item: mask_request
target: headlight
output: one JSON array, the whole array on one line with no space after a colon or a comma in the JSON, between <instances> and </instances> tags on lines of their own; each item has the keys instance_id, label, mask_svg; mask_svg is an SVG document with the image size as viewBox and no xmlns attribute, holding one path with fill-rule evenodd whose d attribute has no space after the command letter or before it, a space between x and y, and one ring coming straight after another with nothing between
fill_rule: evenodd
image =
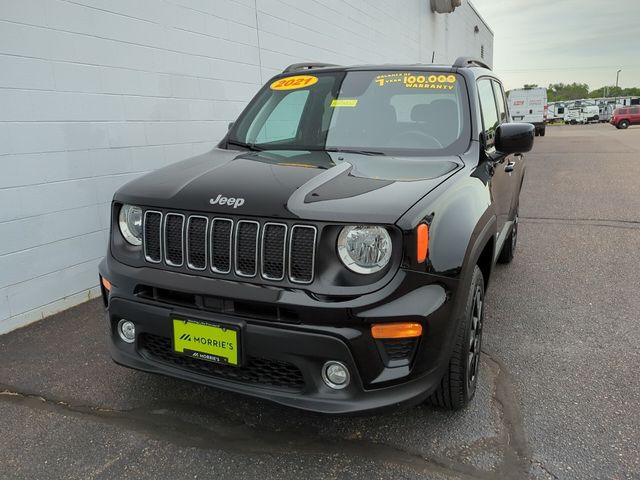
<instances>
[{"instance_id":1,"label":"headlight","mask_svg":"<svg viewBox=\"0 0 640 480\"><path fill-rule=\"evenodd\" d=\"M392 245L390 236L385 228L377 226L372 226L361 225L357 226L348 226L343 228L338 237L337 248L340 258L346 267L357 273L368 274L377 272L384 268L388 263L391 257Z\"/></svg>"},{"instance_id":2,"label":"headlight","mask_svg":"<svg viewBox=\"0 0 640 480\"><path fill-rule=\"evenodd\" d=\"M139 207L125 204L121 207L119 215L119 227L122 234L127 242L135 246L141 245L142 241L142 209Z\"/></svg>"}]
</instances>

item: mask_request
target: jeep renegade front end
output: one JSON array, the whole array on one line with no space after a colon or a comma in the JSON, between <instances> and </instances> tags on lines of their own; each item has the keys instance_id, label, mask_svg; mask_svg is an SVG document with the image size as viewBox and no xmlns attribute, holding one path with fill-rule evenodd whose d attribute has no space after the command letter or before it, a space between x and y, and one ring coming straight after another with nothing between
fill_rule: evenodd
<instances>
[{"instance_id":1,"label":"jeep renegade front end","mask_svg":"<svg viewBox=\"0 0 640 480\"><path fill-rule=\"evenodd\" d=\"M208 153L156 170L125 185L114 195L109 251L99 268L113 359L121 365L184 379L309 410L336 414L413 405L426 400L448 408L460 408L470 401L476 389L481 345L485 289L495 261L509 262L515 253L518 222L518 199L525 168L523 153L531 149L534 129L530 124L510 123L502 86L485 64L462 57L452 66L421 65L345 67L319 64L295 64L268 82L248 105L217 147Z\"/></svg>"}]
</instances>

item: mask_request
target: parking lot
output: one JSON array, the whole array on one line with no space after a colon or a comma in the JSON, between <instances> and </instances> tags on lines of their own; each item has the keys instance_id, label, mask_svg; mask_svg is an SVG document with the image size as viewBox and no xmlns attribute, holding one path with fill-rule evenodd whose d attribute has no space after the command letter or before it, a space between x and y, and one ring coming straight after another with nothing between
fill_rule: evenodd
<instances>
[{"instance_id":1,"label":"parking lot","mask_svg":"<svg viewBox=\"0 0 640 480\"><path fill-rule=\"evenodd\" d=\"M0 478L327 478L534 479L640 478L640 347L640 126L623 131L603 125L548 127L546 136L537 138L533 152L527 156L527 173L520 206L521 225L518 250L513 264L496 268L488 291L482 376L476 398L468 409L453 414L425 406L406 411L373 417L331 417L307 413L173 379L155 376L118 367L109 360L100 300L94 300L33 325L0 337Z\"/></svg>"}]
</instances>

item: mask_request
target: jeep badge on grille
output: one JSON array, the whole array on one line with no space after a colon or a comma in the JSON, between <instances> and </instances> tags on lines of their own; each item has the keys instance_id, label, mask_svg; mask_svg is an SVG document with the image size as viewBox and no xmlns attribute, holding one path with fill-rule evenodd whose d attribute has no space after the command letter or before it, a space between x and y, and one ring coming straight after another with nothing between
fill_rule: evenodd
<instances>
[{"instance_id":1,"label":"jeep badge on grille","mask_svg":"<svg viewBox=\"0 0 640 480\"><path fill-rule=\"evenodd\" d=\"M245 199L243 198L225 197L220 194L215 198L211 198L208 202L212 205L217 205L215 204L233 206L234 209L240 207L245 203Z\"/></svg>"}]
</instances>

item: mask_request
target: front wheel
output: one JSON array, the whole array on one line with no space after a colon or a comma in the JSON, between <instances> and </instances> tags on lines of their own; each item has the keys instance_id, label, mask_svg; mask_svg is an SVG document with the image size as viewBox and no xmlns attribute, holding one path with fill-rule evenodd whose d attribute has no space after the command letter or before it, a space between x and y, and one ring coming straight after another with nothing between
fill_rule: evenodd
<instances>
[{"instance_id":1,"label":"front wheel","mask_svg":"<svg viewBox=\"0 0 640 480\"><path fill-rule=\"evenodd\" d=\"M484 280L480 268L476 265L474 269L471 282L466 299L466 305L463 314L458 323L458 328L455 345L446 371L437 390L431 396L429 400L431 404L451 410L458 410L466 406L473 398L476 391L481 351L482 330L484 315Z\"/></svg>"},{"instance_id":2,"label":"front wheel","mask_svg":"<svg viewBox=\"0 0 640 480\"><path fill-rule=\"evenodd\" d=\"M621 129L625 129L629 127L629 122L626 120L622 120L619 124L619 128Z\"/></svg>"}]
</instances>

